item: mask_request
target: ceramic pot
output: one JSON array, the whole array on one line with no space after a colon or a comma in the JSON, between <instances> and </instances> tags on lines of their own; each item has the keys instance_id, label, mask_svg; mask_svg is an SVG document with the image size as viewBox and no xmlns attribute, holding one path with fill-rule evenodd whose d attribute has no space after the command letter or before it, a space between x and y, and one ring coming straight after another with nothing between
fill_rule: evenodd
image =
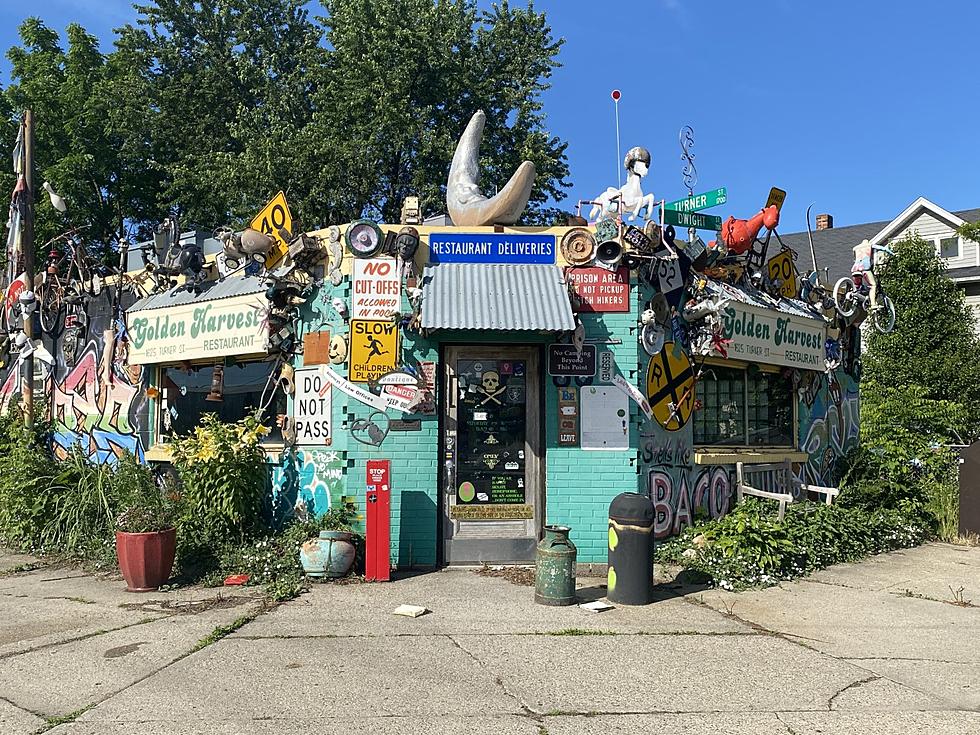
<instances>
[{"instance_id":1,"label":"ceramic pot","mask_svg":"<svg viewBox=\"0 0 980 735\"><path fill-rule=\"evenodd\" d=\"M356 552L352 533L340 531L320 531L319 538L311 539L303 544L300 551L300 560L305 573L312 577L320 577L339 578L348 574L354 562Z\"/></svg>"},{"instance_id":2,"label":"ceramic pot","mask_svg":"<svg viewBox=\"0 0 980 735\"><path fill-rule=\"evenodd\" d=\"M176 540L176 529L172 528L160 532L136 533L116 532L116 549L119 566L127 584L127 590L133 592L154 591L169 580L175 556Z\"/></svg>"}]
</instances>

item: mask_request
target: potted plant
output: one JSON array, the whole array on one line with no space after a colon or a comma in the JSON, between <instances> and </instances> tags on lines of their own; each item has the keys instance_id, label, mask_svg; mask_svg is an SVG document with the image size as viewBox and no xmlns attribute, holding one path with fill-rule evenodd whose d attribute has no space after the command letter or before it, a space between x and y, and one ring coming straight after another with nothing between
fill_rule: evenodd
<instances>
[{"instance_id":1,"label":"potted plant","mask_svg":"<svg viewBox=\"0 0 980 735\"><path fill-rule=\"evenodd\" d=\"M317 537L308 540L301 547L299 556L304 572L311 577L341 578L349 573L354 563L356 555L355 536L352 526L355 515L353 507L345 505L338 508L333 509L316 519L316 526L320 529Z\"/></svg>"},{"instance_id":2,"label":"potted plant","mask_svg":"<svg viewBox=\"0 0 980 735\"><path fill-rule=\"evenodd\" d=\"M127 463L117 470L124 475L120 481L130 486L124 497L124 509L117 515L115 535L117 558L121 572L127 583L127 590L133 592L155 591L168 580L174 563L176 547L176 496L172 488L162 489L156 486L148 469L142 466Z\"/></svg>"}]
</instances>

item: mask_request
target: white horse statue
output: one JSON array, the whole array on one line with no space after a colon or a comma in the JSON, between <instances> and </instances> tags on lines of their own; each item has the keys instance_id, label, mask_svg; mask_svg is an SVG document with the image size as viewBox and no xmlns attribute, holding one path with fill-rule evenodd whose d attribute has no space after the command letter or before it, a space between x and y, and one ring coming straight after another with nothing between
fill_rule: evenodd
<instances>
[{"instance_id":1,"label":"white horse statue","mask_svg":"<svg viewBox=\"0 0 980 735\"><path fill-rule=\"evenodd\" d=\"M630 149L625 158L624 165L627 171L627 183L620 189L610 187L602 194L594 199L594 205L590 213L590 219L605 216L614 216L619 214L621 204L623 210L631 212L629 220L635 220L642 209L646 209L645 218L651 219L654 211L655 199L652 193L644 195L641 186L641 178L647 174L651 163L651 154L647 149L638 146Z\"/></svg>"}]
</instances>

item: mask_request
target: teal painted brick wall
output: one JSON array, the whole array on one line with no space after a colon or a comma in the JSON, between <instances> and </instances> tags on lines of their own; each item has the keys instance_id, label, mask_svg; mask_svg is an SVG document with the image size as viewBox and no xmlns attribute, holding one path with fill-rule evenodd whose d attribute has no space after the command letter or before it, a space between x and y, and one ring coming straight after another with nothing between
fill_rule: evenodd
<instances>
[{"instance_id":1,"label":"teal painted brick wall","mask_svg":"<svg viewBox=\"0 0 980 735\"><path fill-rule=\"evenodd\" d=\"M571 526L570 537L577 546L579 563L605 562L607 558L608 505L621 492L636 492L637 485L638 406L629 400L630 420L629 450L598 451L558 446L558 390L549 377L543 376L546 398L546 453L547 481L546 522ZM607 350L613 353L616 370L630 382L637 383L637 338L638 304L636 284L633 278L629 312L579 315L586 329L586 339L598 339L597 351ZM603 339L620 340L620 344L601 344ZM588 416L581 416L581 421L588 421Z\"/></svg>"},{"instance_id":2,"label":"teal painted brick wall","mask_svg":"<svg viewBox=\"0 0 980 735\"><path fill-rule=\"evenodd\" d=\"M354 498L361 515L364 511L365 471L368 459L389 459L392 467L391 550L393 563L400 567L424 567L436 565L440 523L438 491L439 455L438 416L412 415L408 418L421 421L421 431L390 432L379 448L353 440L347 432L354 421L370 416L372 409L334 389L332 398L333 442L330 448L338 453L343 462L344 478L331 495L331 503L344 496ZM638 407L629 401L630 423L629 449L612 451L592 451L557 445L557 388L549 376L541 374L545 410L544 429L546 495L545 522L569 525L582 562L605 562L607 551L607 513L609 503L619 492L637 490ZM638 296L633 283L629 313L581 314L588 340L594 340L598 351L612 351L617 371L633 383L639 382L637 344ZM553 336L522 333L446 332L431 338L402 333L402 363L438 361L440 344L548 344ZM326 283L302 310L300 340L304 332L328 329L333 333L347 333L347 323L332 311L331 300L336 295L350 302L350 278L336 288ZM346 365L333 365L337 373L347 375ZM302 357L298 357L295 366L302 367ZM309 483L309 478L300 477L300 483Z\"/></svg>"}]
</instances>

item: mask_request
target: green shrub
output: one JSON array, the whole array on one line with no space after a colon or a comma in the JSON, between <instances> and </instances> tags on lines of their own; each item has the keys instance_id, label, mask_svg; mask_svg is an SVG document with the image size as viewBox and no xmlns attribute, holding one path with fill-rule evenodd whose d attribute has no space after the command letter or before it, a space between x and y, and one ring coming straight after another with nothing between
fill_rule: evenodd
<instances>
[{"instance_id":1,"label":"green shrub","mask_svg":"<svg viewBox=\"0 0 980 735\"><path fill-rule=\"evenodd\" d=\"M237 531L242 537L260 523L260 511L266 489L267 475L264 453L259 444L261 436L269 431L253 417L234 423L223 423L215 414L206 414L199 425L189 435L175 439L170 444L174 466L180 477L182 496L188 513L193 514L206 526L214 526L217 533Z\"/></svg>"},{"instance_id":2,"label":"green shrub","mask_svg":"<svg viewBox=\"0 0 980 735\"><path fill-rule=\"evenodd\" d=\"M900 507L869 510L864 508L808 502L789 505L783 521L777 521L773 503L750 498L725 517L688 528L681 535L657 547L658 561L677 563L704 574L715 584L726 589L740 589L752 586L764 586L806 575L832 564L860 559L871 554L918 545L929 537L930 529L923 519L920 506L908 503Z\"/></svg>"}]
</instances>

